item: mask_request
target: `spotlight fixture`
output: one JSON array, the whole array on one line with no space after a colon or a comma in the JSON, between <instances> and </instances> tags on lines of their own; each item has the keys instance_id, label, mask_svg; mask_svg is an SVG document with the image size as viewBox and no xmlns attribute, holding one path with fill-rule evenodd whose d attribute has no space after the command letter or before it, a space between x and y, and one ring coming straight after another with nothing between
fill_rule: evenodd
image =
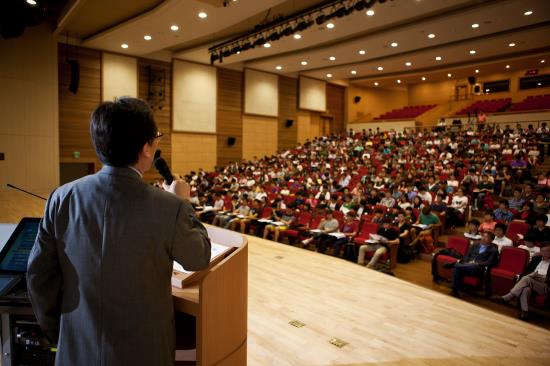
<instances>
[{"instance_id":1,"label":"spotlight fixture","mask_svg":"<svg viewBox=\"0 0 550 366\"><path fill-rule=\"evenodd\" d=\"M366 53L366 51L362 49L357 52L361 55L365 55Z\"/></svg>"},{"instance_id":2,"label":"spotlight fixture","mask_svg":"<svg viewBox=\"0 0 550 366\"><path fill-rule=\"evenodd\" d=\"M177 31L179 30L179 26L177 25L173 25L169 28L173 31Z\"/></svg>"},{"instance_id":3,"label":"spotlight fixture","mask_svg":"<svg viewBox=\"0 0 550 366\"><path fill-rule=\"evenodd\" d=\"M435 38L435 34L431 33L429 35L428 33L428 38L432 39Z\"/></svg>"},{"instance_id":4,"label":"spotlight fixture","mask_svg":"<svg viewBox=\"0 0 550 366\"><path fill-rule=\"evenodd\" d=\"M405 62L405 66L409 67L413 65L412 64L411 62Z\"/></svg>"},{"instance_id":5,"label":"spotlight fixture","mask_svg":"<svg viewBox=\"0 0 550 366\"><path fill-rule=\"evenodd\" d=\"M335 27L334 23L329 23L325 26L327 27L325 28L332 29Z\"/></svg>"},{"instance_id":6,"label":"spotlight fixture","mask_svg":"<svg viewBox=\"0 0 550 366\"><path fill-rule=\"evenodd\" d=\"M361 1L356 2L354 6L354 10L357 11L362 11L366 6L366 1L361 0Z\"/></svg>"},{"instance_id":7,"label":"spotlight fixture","mask_svg":"<svg viewBox=\"0 0 550 366\"><path fill-rule=\"evenodd\" d=\"M152 36L148 35L144 35L144 40L149 41L152 39Z\"/></svg>"},{"instance_id":8,"label":"spotlight fixture","mask_svg":"<svg viewBox=\"0 0 550 366\"><path fill-rule=\"evenodd\" d=\"M321 13L316 19L315 21L317 25L322 25L326 20L326 15L323 13Z\"/></svg>"},{"instance_id":9,"label":"spotlight fixture","mask_svg":"<svg viewBox=\"0 0 550 366\"><path fill-rule=\"evenodd\" d=\"M121 46L121 48L126 49L130 46L129 45L125 43L122 43Z\"/></svg>"},{"instance_id":10,"label":"spotlight fixture","mask_svg":"<svg viewBox=\"0 0 550 366\"><path fill-rule=\"evenodd\" d=\"M282 66L278 65L276 67L277 70L282 70Z\"/></svg>"}]
</instances>

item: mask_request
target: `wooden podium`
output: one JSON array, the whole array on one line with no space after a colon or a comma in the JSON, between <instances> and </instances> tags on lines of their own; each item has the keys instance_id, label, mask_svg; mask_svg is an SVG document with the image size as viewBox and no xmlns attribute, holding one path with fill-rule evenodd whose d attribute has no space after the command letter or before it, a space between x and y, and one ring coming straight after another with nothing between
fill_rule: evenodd
<instances>
[{"instance_id":1,"label":"wooden podium","mask_svg":"<svg viewBox=\"0 0 550 366\"><path fill-rule=\"evenodd\" d=\"M172 291L175 311L194 316L196 320L196 350L176 350L176 361L191 361L196 360L196 364L202 366L218 365L222 366L247 365L247 342L248 262L247 239L242 235L235 232L207 225L207 230L212 242L226 246L236 248L220 261L212 265L202 273L198 282L182 289L173 287ZM186 330L176 328L176 334Z\"/></svg>"}]
</instances>

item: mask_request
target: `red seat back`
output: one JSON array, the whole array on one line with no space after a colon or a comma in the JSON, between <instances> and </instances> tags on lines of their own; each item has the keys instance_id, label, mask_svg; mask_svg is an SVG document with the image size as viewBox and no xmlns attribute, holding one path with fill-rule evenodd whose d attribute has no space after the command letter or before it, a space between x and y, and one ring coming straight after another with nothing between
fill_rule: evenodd
<instances>
[{"instance_id":1,"label":"red seat back","mask_svg":"<svg viewBox=\"0 0 550 366\"><path fill-rule=\"evenodd\" d=\"M469 245L469 241L462 237L452 236L448 238L447 248L452 248L459 252L463 257L466 253L468 249Z\"/></svg>"},{"instance_id":2,"label":"red seat back","mask_svg":"<svg viewBox=\"0 0 550 366\"><path fill-rule=\"evenodd\" d=\"M529 224L522 222L511 222L508 226L507 230L506 235L509 238L516 244L519 240L519 236L518 238L517 234L526 235L529 229Z\"/></svg>"},{"instance_id":3,"label":"red seat back","mask_svg":"<svg viewBox=\"0 0 550 366\"><path fill-rule=\"evenodd\" d=\"M503 247L501 251L499 264L496 268L509 271L516 274L520 274L524 272L529 260L529 252L523 249L518 248L514 247Z\"/></svg>"},{"instance_id":4,"label":"red seat back","mask_svg":"<svg viewBox=\"0 0 550 366\"><path fill-rule=\"evenodd\" d=\"M376 234L378 230L378 224L370 222L363 222L360 232L360 237L369 237L370 234Z\"/></svg>"},{"instance_id":5,"label":"red seat back","mask_svg":"<svg viewBox=\"0 0 550 366\"><path fill-rule=\"evenodd\" d=\"M318 229L316 228L320 225L319 224L324 217L324 215L318 213L318 214L313 215L310 222L310 226L308 226L312 229Z\"/></svg>"},{"instance_id":6,"label":"red seat back","mask_svg":"<svg viewBox=\"0 0 550 366\"><path fill-rule=\"evenodd\" d=\"M267 206L265 207L264 207L260 216L261 220L262 219L270 218L272 214L274 208Z\"/></svg>"},{"instance_id":7,"label":"red seat back","mask_svg":"<svg viewBox=\"0 0 550 366\"><path fill-rule=\"evenodd\" d=\"M304 211L300 213L297 219L297 224L301 226L305 226L308 225L311 220L311 213L306 211Z\"/></svg>"}]
</instances>

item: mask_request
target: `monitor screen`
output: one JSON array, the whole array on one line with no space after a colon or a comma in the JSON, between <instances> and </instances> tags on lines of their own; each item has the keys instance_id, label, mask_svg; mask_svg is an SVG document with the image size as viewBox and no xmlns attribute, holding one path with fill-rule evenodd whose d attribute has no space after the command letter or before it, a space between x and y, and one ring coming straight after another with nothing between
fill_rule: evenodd
<instances>
[{"instance_id":1,"label":"monitor screen","mask_svg":"<svg viewBox=\"0 0 550 366\"><path fill-rule=\"evenodd\" d=\"M0 254L0 271L16 272L25 273L27 269L27 261L37 236L39 224L39 219L29 218L25 218L20 223L10 238Z\"/></svg>"}]
</instances>

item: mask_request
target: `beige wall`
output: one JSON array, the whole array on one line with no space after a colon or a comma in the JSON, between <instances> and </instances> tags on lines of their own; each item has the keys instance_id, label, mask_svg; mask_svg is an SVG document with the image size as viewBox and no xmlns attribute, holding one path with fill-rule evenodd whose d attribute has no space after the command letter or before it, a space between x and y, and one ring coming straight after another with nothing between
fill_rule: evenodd
<instances>
[{"instance_id":1,"label":"beige wall","mask_svg":"<svg viewBox=\"0 0 550 366\"><path fill-rule=\"evenodd\" d=\"M408 90L408 101L409 105L437 104L449 102L454 96L456 83L467 84L467 79L460 80L449 80L431 83L422 83L409 85ZM510 91L478 96L472 96L472 100L511 98L513 102L518 102L530 95L550 94L550 88L533 89L525 91L519 90L519 79L525 76L525 70L520 70L507 73L501 73L486 75L476 75L477 83L483 84L483 82L510 79ZM550 73L550 67L539 68L539 75Z\"/></svg>"},{"instance_id":2,"label":"beige wall","mask_svg":"<svg viewBox=\"0 0 550 366\"><path fill-rule=\"evenodd\" d=\"M245 115L243 117L243 159L251 159L255 156L259 158L275 154L277 150L278 138L278 119L274 118Z\"/></svg>"},{"instance_id":3,"label":"beige wall","mask_svg":"<svg viewBox=\"0 0 550 366\"><path fill-rule=\"evenodd\" d=\"M216 143L217 137L213 134L201 134L172 132L172 172L180 174L186 174L193 170L195 171L201 168L210 171L214 169L217 159L217 147Z\"/></svg>"},{"instance_id":4,"label":"beige wall","mask_svg":"<svg viewBox=\"0 0 550 366\"><path fill-rule=\"evenodd\" d=\"M386 88L371 88L359 87L351 84L348 89L348 98L347 102L348 118L348 123L354 121L361 120L361 122L368 121L384 113L407 105L408 101L408 96L406 88L384 89ZM354 100L355 95L361 97L360 103L355 104Z\"/></svg>"},{"instance_id":5,"label":"beige wall","mask_svg":"<svg viewBox=\"0 0 550 366\"><path fill-rule=\"evenodd\" d=\"M27 27L23 36L8 40L0 38L0 111L1 118L0 127L0 152L5 153L5 160L0 162L0 189L4 189L7 182L33 191L42 192L51 192L59 183L58 93L57 84L57 44L48 25L36 27Z\"/></svg>"}]
</instances>

